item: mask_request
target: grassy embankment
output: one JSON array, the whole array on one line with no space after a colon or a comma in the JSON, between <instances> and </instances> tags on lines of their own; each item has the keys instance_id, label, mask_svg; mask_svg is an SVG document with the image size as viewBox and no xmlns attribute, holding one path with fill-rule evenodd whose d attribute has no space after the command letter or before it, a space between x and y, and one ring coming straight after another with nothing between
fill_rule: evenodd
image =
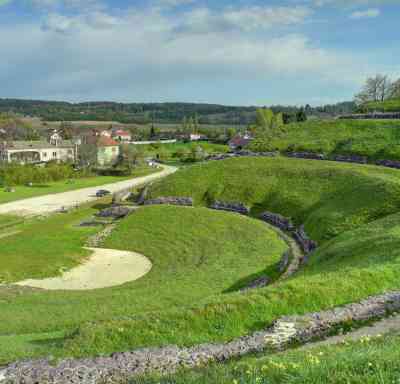
<instances>
[{"instance_id":1,"label":"grassy embankment","mask_svg":"<svg viewBox=\"0 0 400 384\"><path fill-rule=\"evenodd\" d=\"M400 112L400 98L396 98L394 99L390 99L383 102L373 102L367 103L364 107L367 111L374 112L372 111L391 112Z\"/></svg>"},{"instance_id":2,"label":"grassy embankment","mask_svg":"<svg viewBox=\"0 0 400 384\"><path fill-rule=\"evenodd\" d=\"M6 192L3 187L0 190L0 204L6 203L23 199L64 192L75 190L83 188L94 187L100 186L125 180L136 177L140 177L148 175L158 171L157 169L148 167L141 167L133 171L133 172L130 176L126 177L104 176L97 176L74 179L66 181L59 181L42 184L35 184L31 187L27 186L14 186L15 192Z\"/></svg>"},{"instance_id":3,"label":"grassy embankment","mask_svg":"<svg viewBox=\"0 0 400 384\"><path fill-rule=\"evenodd\" d=\"M268 142L269 149L276 149L283 152L288 151L309 151L327 154L354 154L366 156L372 159L400 159L400 120L369 120L365 121L349 120L337 120L333 121L310 121L303 123L285 125L285 132L269 141Z\"/></svg>"},{"instance_id":4,"label":"grassy embankment","mask_svg":"<svg viewBox=\"0 0 400 384\"><path fill-rule=\"evenodd\" d=\"M334 346L317 347L306 351L302 350L286 352L268 356L262 356L245 358L238 362L234 362L224 365L213 365L206 368L189 371L184 371L172 376L134 379L130 384L273 384L342 384L388 384L397 383L400 375L400 362L399 335L391 335L386 337L363 338L358 342L348 342Z\"/></svg>"},{"instance_id":5,"label":"grassy embankment","mask_svg":"<svg viewBox=\"0 0 400 384\"><path fill-rule=\"evenodd\" d=\"M170 308L148 313L135 313L135 317L83 325L64 346L69 353L79 355L104 353L147 345L162 345L174 343L188 345L208 341L227 340L266 326L282 315L300 314L345 304L388 290L400 288L397 272L400 264L400 175L397 171L377 167L285 159L234 159L227 161L195 166L181 171L155 186L153 195L163 195L194 196L197 204L202 205L210 194L225 200L241 200L255 207L255 211L266 208L287 215L291 214L297 223L305 222L307 230L321 245L305 269L287 281L243 295L238 293L213 296L192 304L189 308Z\"/></svg>"},{"instance_id":6,"label":"grassy embankment","mask_svg":"<svg viewBox=\"0 0 400 384\"><path fill-rule=\"evenodd\" d=\"M0 289L0 363L18 358L40 354L64 354L64 350L56 345L37 341L43 339L56 339L87 321L105 320L147 312L195 305L211 295L219 296L232 288L236 288L266 272L271 276L275 273L276 266L287 245L271 230L260 222L244 217L221 212L213 212L203 208L193 209L170 207L149 207L142 209L124 221L106 242L105 247L119 249L132 249L148 256L153 261L153 268L149 274L141 279L115 288L84 292L30 292L25 290L22 296L20 289ZM9 282L31 277L42 277L57 274L62 268L70 268L88 255L81 248L86 237L95 230L76 228L78 222L94 212L90 207L62 216L54 216L50 219L24 224L22 233L1 240L0 272ZM124 349L128 346L122 344L117 347L112 344L109 348Z\"/></svg>"},{"instance_id":7,"label":"grassy embankment","mask_svg":"<svg viewBox=\"0 0 400 384\"><path fill-rule=\"evenodd\" d=\"M90 292L38 292L19 295L8 292L1 294L0 329L0 352L0 361L31 354L92 355L152 345L178 344L185 345L208 341L227 340L266 326L278 317L288 314L300 314L352 302L389 289L399 289L398 271L400 260L400 172L378 167L288 159L259 159L251 158L201 164L182 170L154 186L153 195L194 196L197 205L205 204L207 199L240 200L252 206L254 212L265 208L293 217L297 223L305 222L307 230L321 245L306 268L292 278L277 285L244 294L234 292L221 294L243 279L261 272L279 252L271 251L270 235L263 224L235 215L195 209L162 207L145 208L122 223L103 246L139 251L151 258L154 265L152 272L142 279L120 287ZM42 333L55 332L53 336L76 329L72 336L60 344L36 343L31 340L43 337ZM64 232L72 230L73 215L65 222ZM52 233L45 241L57 241L57 233Z\"/></svg>"}]
</instances>

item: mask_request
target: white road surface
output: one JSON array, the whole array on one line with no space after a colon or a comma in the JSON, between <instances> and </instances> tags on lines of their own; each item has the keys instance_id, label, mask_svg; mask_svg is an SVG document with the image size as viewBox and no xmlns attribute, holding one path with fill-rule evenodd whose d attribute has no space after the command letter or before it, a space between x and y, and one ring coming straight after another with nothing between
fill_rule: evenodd
<instances>
[{"instance_id":1,"label":"white road surface","mask_svg":"<svg viewBox=\"0 0 400 384\"><path fill-rule=\"evenodd\" d=\"M44 215L59 211L63 207L67 209L85 203L94 201L98 199L95 195L99 189L104 189L114 193L118 192L131 187L135 187L146 184L174 173L178 169L175 167L162 165L163 170L157 173L146 176L109 184L66 192L41 196L17 201L0 205L0 214L11 214L19 216L29 216Z\"/></svg>"}]
</instances>

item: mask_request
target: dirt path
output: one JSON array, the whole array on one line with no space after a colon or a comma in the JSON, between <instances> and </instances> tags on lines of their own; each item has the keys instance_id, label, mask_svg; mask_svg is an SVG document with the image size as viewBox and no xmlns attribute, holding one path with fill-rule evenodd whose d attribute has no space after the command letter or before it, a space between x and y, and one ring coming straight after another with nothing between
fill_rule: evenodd
<instances>
[{"instance_id":1,"label":"dirt path","mask_svg":"<svg viewBox=\"0 0 400 384\"><path fill-rule=\"evenodd\" d=\"M122 251L98 248L85 248L94 252L89 260L81 265L66 272L60 277L49 278L41 280L27 280L13 284L15 285L24 286L49 290L85 290L105 288L119 285L136 280L145 275L151 270L152 264L145 256L134 252Z\"/></svg>"},{"instance_id":2,"label":"dirt path","mask_svg":"<svg viewBox=\"0 0 400 384\"><path fill-rule=\"evenodd\" d=\"M348 341L358 341L365 337L375 337L395 332L400 332L400 314L377 322L369 326L366 326L351 332L344 335L339 335L330 337L324 340L308 344L301 347L298 349L306 350L323 346L336 345Z\"/></svg>"},{"instance_id":3,"label":"dirt path","mask_svg":"<svg viewBox=\"0 0 400 384\"><path fill-rule=\"evenodd\" d=\"M28 216L43 215L55 212L64 207L68 209L87 202L95 201L98 197L94 196L99 189L104 189L109 190L112 194L128 188L143 185L164 177L176 172L177 168L175 167L163 165L163 171L146 176L132 179L110 184L82 189L61 193L41 196L17 201L0 205L0 214L11 214L21 216Z\"/></svg>"}]
</instances>

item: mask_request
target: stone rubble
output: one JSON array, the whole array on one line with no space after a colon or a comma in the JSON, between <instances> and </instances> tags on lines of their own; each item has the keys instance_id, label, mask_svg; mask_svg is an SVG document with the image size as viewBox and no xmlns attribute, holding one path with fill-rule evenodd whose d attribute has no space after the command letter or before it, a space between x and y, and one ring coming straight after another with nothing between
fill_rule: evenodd
<instances>
[{"instance_id":1,"label":"stone rubble","mask_svg":"<svg viewBox=\"0 0 400 384\"><path fill-rule=\"evenodd\" d=\"M95 215L95 216L103 218L111 218L117 220L125 217L132 213L134 211L132 208L125 206L116 205L103 209Z\"/></svg>"},{"instance_id":2,"label":"stone rubble","mask_svg":"<svg viewBox=\"0 0 400 384\"><path fill-rule=\"evenodd\" d=\"M293 231L295 228L291 220L291 219L285 217L281 215L266 211L260 215L260 219L284 231Z\"/></svg>"},{"instance_id":3,"label":"stone rubble","mask_svg":"<svg viewBox=\"0 0 400 384\"><path fill-rule=\"evenodd\" d=\"M295 344L302 344L328 336L342 326L353 323L377 320L400 310L400 290L372 297L360 302L316 313L311 313L301 316L289 316L278 319L269 328L226 343L214 344L203 344L188 348L173 346L140 349L132 352L116 353L108 357L76 359L66 359L55 364L46 359L17 362L0 371L0 384L71 384L75 383L86 384L95 384L110 383L136 376L153 373L167 374L176 372L179 368L192 368L212 362L221 362L248 354L268 350L284 350Z\"/></svg>"},{"instance_id":4,"label":"stone rubble","mask_svg":"<svg viewBox=\"0 0 400 384\"><path fill-rule=\"evenodd\" d=\"M166 205L187 206L193 206L193 199L189 197L161 197L153 199L147 200L143 204L147 206L150 205Z\"/></svg>"},{"instance_id":5,"label":"stone rubble","mask_svg":"<svg viewBox=\"0 0 400 384\"><path fill-rule=\"evenodd\" d=\"M237 213L244 215L249 215L250 211L248 207L246 207L243 203L239 202L225 202L217 200L216 199L209 207L210 209L219 210Z\"/></svg>"}]
</instances>

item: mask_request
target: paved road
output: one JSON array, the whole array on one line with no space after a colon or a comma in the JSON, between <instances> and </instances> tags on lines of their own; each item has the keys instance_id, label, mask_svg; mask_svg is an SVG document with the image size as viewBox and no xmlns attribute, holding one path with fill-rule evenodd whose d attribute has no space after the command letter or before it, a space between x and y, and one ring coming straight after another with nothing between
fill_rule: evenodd
<instances>
[{"instance_id":1,"label":"paved road","mask_svg":"<svg viewBox=\"0 0 400 384\"><path fill-rule=\"evenodd\" d=\"M178 168L163 165L163 171L146 176L100 186L80 189L72 191L26 199L0 205L0 214L11 214L21 216L28 216L43 215L55 212L59 210L63 207L68 208L77 206L87 202L95 201L97 198L95 195L97 190L102 189L106 189L113 193L118 192L127 188L139 186L167 176L175 172Z\"/></svg>"}]
</instances>

